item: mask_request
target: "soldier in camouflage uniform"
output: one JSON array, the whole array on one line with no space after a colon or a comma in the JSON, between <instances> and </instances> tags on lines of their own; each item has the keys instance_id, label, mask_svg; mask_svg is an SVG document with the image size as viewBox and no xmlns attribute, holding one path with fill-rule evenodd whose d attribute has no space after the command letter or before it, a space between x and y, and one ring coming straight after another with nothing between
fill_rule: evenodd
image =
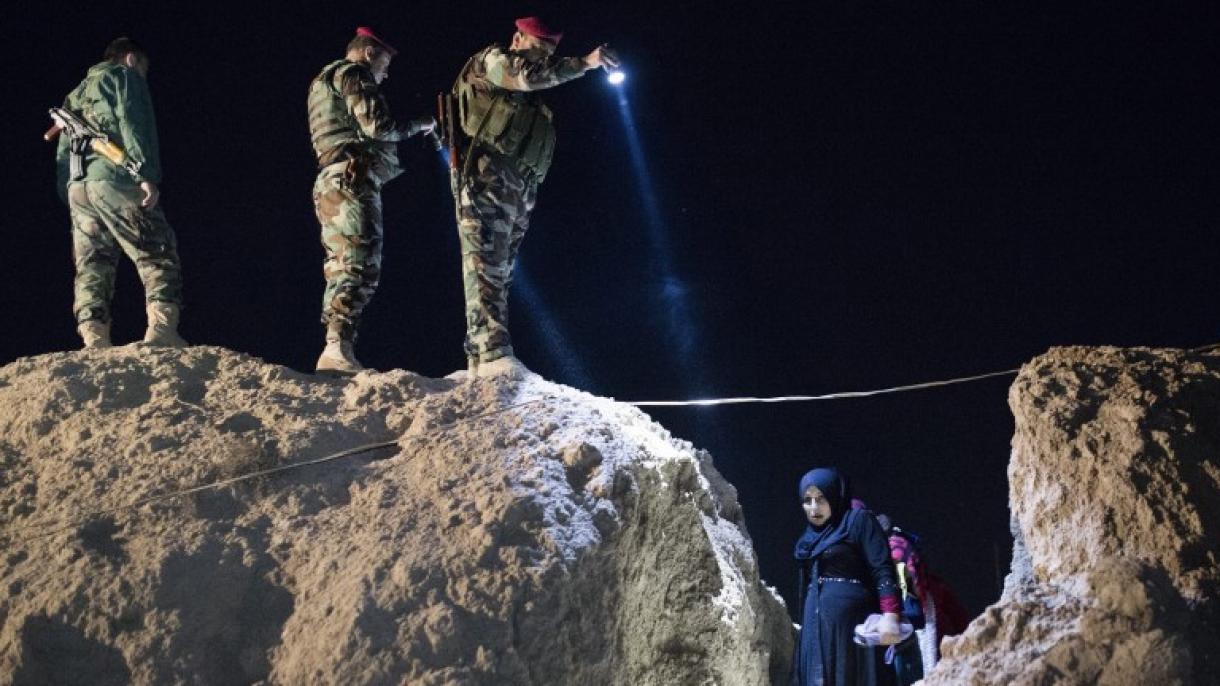
<instances>
[{"instance_id":1,"label":"soldier in camouflage uniform","mask_svg":"<svg viewBox=\"0 0 1220 686\"><path fill-rule=\"evenodd\" d=\"M60 135L57 150L58 190L70 209L75 266L74 313L85 349L110 347L110 303L114 289L116 267L122 253L134 262L144 287L148 322L144 339L145 344L180 347L187 345L177 332L182 293L182 279L175 235L158 203L161 172L156 125L146 78L149 64L146 52L132 40L120 37L107 46L103 61L90 69L82 82L66 97L63 107L82 117L120 146L139 169L139 180L91 149L84 152L82 179L70 178L70 136Z\"/></svg>"},{"instance_id":2,"label":"soldier in camouflage uniform","mask_svg":"<svg viewBox=\"0 0 1220 686\"><path fill-rule=\"evenodd\" d=\"M352 349L361 315L377 287L381 268L383 230L380 191L383 185L400 174L396 142L435 129L436 121L429 116L399 125L392 118L378 85L386 78L389 64L396 51L365 27L360 27L348 46L345 58L327 65L311 83L308 98L309 122L312 144L320 169L313 188L313 198L325 251L324 276L326 280L321 319L326 328L326 345L315 367L319 373L352 374L362 369Z\"/></svg>"},{"instance_id":3,"label":"soldier in camouflage uniform","mask_svg":"<svg viewBox=\"0 0 1220 686\"><path fill-rule=\"evenodd\" d=\"M467 329L465 348L470 376L491 376L503 373L519 373L525 369L515 358L508 329L507 297L518 250L525 235L539 187L548 170L555 141L553 116L536 91L560 85L600 66L615 67L618 62L603 45L583 57L552 58L562 34L550 29L536 16L516 20L517 30L507 51L495 44L478 52L467 61L454 87L461 130L467 137L457 198Z\"/></svg>"}]
</instances>

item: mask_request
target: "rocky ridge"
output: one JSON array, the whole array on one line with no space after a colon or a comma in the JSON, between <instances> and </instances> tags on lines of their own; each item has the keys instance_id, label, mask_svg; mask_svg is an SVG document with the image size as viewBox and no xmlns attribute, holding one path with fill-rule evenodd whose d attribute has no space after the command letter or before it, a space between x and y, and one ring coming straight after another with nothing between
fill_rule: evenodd
<instances>
[{"instance_id":1,"label":"rocky ridge","mask_svg":"<svg viewBox=\"0 0 1220 686\"><path fill-rule=\"evenodd\" d=\"M1013 567L1000 600L974 621L962 637L946 639L943 659L924 684L1220 684L1220 454L1220 353L1159 349L1077 348L1054 349L1023 366L1008 396L1017 423L1008 473L1015 549Z\"/></svg>"}]
</instances>

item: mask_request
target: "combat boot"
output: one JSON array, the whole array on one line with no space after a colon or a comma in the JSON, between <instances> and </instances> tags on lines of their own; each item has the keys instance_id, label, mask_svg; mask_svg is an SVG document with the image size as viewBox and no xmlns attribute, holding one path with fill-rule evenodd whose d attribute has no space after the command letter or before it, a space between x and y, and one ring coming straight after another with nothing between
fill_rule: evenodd
<instances>
[{"instance_id":1,"label":"combat boot","mask_svg":"<svg viewBox=\"0 0 1220 686\"><path fill-rule=\"evenodd\" d=\"M349 338L345 337L337 330L328 329L326 337L326 345L316 363L316 373L337 376L351 376L365 369L354 356L353 341Z\"/></svg>"},{"instance_id":2,"label":"combat boot","mask_svg":"<svg viewBox=\"0 0 1220 686\"><path fill-rule=\"evenodd\" d=\"M95 319L91 319L79 324L77 329L79 334L83 341L83 349L100 349L112 347L112 343L110 337L110 323Z\"/></svg>"},{"instance_id":3,"label":"combat boot","mask_svg":"<svg viewBox=\"0 0 1220 686\"><path fill-rule=\"evenodd\" d=\"M148 302L146 307L147 319L147 327L143 342L147 345L178 348L185 347L189 344L177 333L180 311L177 304L161 301Z\"/></svg>"},{"instance_id":4,"label":"combat boot","mask_svg":"<svg viewBox=\"0 0 1220 686\"><path fill-rule=\"evenodd\" d=\"M487 378L503 376L520 379L532 373L519 359L510 354L495 359L491 361L480 361L477 368L477 378Z\"/></svg>"}]
</instances>

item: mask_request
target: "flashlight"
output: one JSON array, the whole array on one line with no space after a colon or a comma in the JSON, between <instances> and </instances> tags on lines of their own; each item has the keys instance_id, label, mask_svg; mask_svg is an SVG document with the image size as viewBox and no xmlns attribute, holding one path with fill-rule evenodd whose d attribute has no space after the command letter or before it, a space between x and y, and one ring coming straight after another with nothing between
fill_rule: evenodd
<instances>
[{"instance_id":1,"label":"flashlight","mask_svg":"<svg viewBox=\"0 0 1220 686\"><path fill-rule=\"evenodd\" d=\"M626 74L622 71L618 69L612 69L606 68L607 76L606 78L609 83L616 86L622 84L626 78Z\"/></svg>"}]
</instances>

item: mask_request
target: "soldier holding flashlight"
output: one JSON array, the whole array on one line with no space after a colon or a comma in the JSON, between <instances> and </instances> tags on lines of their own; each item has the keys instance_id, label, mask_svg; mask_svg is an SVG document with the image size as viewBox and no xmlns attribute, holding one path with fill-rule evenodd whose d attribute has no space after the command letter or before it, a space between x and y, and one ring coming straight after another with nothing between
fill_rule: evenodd
<instances>
[{"instance_id":1,"label":"soldier holding flashlight","mask_svg":"<svg viewBox=\"0 0 1220 686\"><path fill-rule=\"evenodd\" d=\"M582 57L553 57L563 33L550 28L538 17L524 17L515 21L516 30L508 50L494 44L473 55L465 64L455 84L457 127L462 133L460 168L456 194L467 325L465 348L470 376L492 376L505 373L522 373L524 368L514 355L508 328L507 296L518 251L527 229L539 186L550 167L555 140L553 115L537 92L576 79L592 69L618 67L618 59L603 45Z\"/></svg>"}]
</instances>

